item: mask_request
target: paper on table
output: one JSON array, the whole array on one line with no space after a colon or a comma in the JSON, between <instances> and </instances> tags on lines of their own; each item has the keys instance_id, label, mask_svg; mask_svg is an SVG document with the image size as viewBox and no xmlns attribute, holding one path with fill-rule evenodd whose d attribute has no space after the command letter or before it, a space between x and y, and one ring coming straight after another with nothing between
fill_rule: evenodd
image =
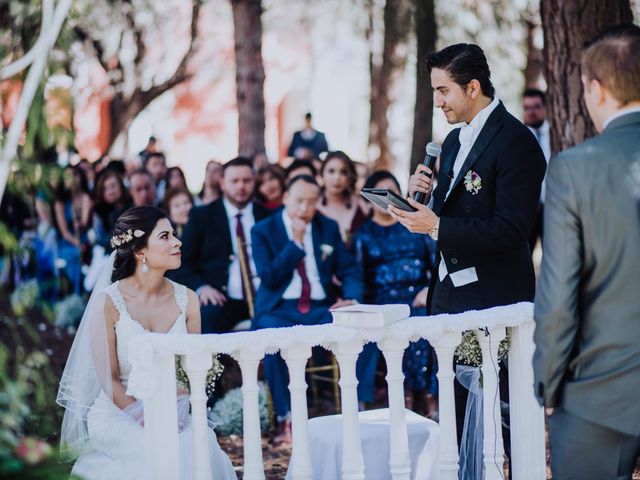
<instances>
[{"instance_id":1,"label":"paper on table","mask_svg":"<svg viewBox=\"0 0 640 480\"><path fill-rule=\"evenodd\" d=\"M376 328L385 326L410 317L410 307L405 304L371 305L369 304L357 304L332 310L333 323L338 325L345 326L363 328Z\"/></svg>"}]
</instances>

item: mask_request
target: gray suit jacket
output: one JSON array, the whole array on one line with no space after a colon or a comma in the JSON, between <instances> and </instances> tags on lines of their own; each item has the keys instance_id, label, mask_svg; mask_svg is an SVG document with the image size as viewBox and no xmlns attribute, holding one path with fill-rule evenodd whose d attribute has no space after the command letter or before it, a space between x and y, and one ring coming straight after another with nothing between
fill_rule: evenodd
<instances>
[{"instance_id":1,"label":"gray suit jacket","mask_svg":"<svg viewBox=\"0 0 640 480\"><path fill-rule=\"evenodd\" d=\"M548 407L563 407L570 412L592 422L632 435L640 433L640 245L640 113L630 113L613 120L601 134L553 158L549 166L544 217L544 256L535 302L535 352L533 361L536 393L541 403Z\"/></svg>"}]
</instances>

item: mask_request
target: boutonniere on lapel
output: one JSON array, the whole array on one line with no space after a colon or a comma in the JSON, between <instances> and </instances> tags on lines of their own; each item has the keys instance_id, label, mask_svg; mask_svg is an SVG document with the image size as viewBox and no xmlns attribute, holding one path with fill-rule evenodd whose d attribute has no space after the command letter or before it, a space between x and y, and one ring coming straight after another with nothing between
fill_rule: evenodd
<instances>
[{"instance_id":1,"label":"boutonniere on lapel","mask_svg":"<svg viewBox=\"0 0 640 480\"><path fill-rule=\"evenodd\" d=\"M480 175L476 171L469 170L464 178L464 184L467 191L474 195L478 194L482 187L482 183Z\"/></svg>"},{"instance_id":2,"label":"boutonniere on lapel","mask_svg":"<svg viewBox=\"0 0 640 480\"><path fill-rule=\"evenodd\" d=\"M322 244L320 245L321 255L321 261L325 261L333 252L334 251L334 247L332 245L328 244Z\"/></svg>"}]
</instances>

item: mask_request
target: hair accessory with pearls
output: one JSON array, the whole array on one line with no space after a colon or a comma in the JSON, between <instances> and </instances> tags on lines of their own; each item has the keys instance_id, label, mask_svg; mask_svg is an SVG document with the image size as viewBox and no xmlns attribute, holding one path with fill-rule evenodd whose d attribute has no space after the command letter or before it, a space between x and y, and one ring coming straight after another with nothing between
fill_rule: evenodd
<instances>
[{"instance_id":1,"label":"hair accessory with pearls","mask_svg":"<svg viewBox=\"0 0 640 480\"><path fill-rule=\"evenodd\" d=\"M138 238L142 237L145 233L144 231L138 229L134 230L128 229L128 230L112 237L110 241L111 247L115 249L116 248L123 246L134 239L134 238Z\"/></svg>"}]
</instances>

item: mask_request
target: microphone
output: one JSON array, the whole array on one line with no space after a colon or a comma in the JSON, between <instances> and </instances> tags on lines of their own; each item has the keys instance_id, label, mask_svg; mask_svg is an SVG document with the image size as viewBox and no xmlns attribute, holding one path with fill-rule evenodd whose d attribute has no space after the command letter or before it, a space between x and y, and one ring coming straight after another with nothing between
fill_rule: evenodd
<instances>
[{"instance_id":1,"label":"microphone","mask_svg":"<svg viewBox=\"0 0 640 480\"><path fill-rule=\"evenodd\" d=\"M441 147L438 143L434 142L429 142L426 147L426 154L424 159L423 164L432 171L431 177L433 177L433 169L436 161L441 152ZM416 192L414 196L415 201L422 204L426 204L426 199L427 195L423 192ZM422 172L423 175L428 175L424 172Z\"/></svg>"}]
</instances>

